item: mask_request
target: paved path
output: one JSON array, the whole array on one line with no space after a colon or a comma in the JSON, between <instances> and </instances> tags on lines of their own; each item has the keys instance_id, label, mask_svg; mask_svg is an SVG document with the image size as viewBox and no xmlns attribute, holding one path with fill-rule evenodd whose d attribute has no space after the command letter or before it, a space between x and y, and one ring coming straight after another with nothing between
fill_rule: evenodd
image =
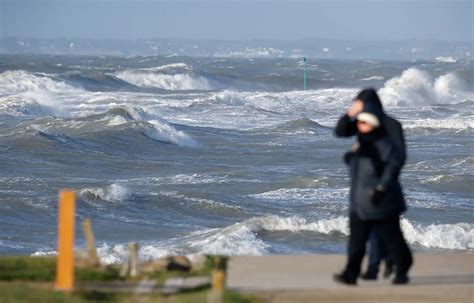
<instances>
[{"instance_id":1,"label":"paved path","mask_svg":"<svg viewBox=\"0 0 474 303\"><path fill-rule=\"evenodd\" d=\"M412 282L407 286L392 286L389 280L382 280L375 282L368 282L360 280L357 287L340 285L332 281L332 273L340 272L345 262L345 256L339 255L264 256L250 257L232 257L229 263L227 283L228 288L241 291L263 293L267 297L269 302L343 302L350 299L351 302L474 302L474 253L432 254L415 254L415 263L410 275Z\"/></svg>"}]
</instances>

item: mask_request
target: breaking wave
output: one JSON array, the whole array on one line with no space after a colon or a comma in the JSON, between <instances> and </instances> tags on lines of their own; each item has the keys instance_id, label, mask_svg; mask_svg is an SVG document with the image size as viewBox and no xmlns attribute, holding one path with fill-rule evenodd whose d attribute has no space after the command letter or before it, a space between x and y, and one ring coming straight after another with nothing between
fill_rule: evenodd
<instances>
[{"instance_id":1,"label":"breaking wave","mask_svg":"<svg viewBox=\"0 0 474 303\"><path fill-rule=\"evenodd\" d=\"M395 77L385 82L384 87L379 90L382 100L386 105L397 106L415 106L435 104L451 104L461 102L467 100L474 100L474 93L467 91L464 81L454 73L449 73L442 75L435 79L425 71L420 70L416 68L409 68L403 72L400 76Z\"/></svg>"},{"instance_id":2,"label":"breaking wave","mask_svg":"<svg viewBox=\"0 0 474 303\"><path fill-rule=\"evenodd\" d=\"M150 140L174 144L183 147L188 147L193 148L198 146L197 142L182 131L176 129L159 116L150 114L142 110L127 106L115 107L102 114L96 114L84 117L71 119L57 119L51 123L51 121L42 119L34 122L36 124L42 121L46 128L42 128L43 131L62 133L75 132L79 131L84 134L93 134L99 131L123 132L124 130L133 129Z\"/></svg>"},{"instance_id":3,"label":"breaking wave","mask_svg":"<svg viewBox=\"0 0 474 303\"><path fill-rule=\"evenodd\" d=\"M78 195L88 200L97 201L119 202L123 202L132 197L131 193L128 189L123 186L119 184L112 184L106 187L90 188L85 188L78 191Z\"/></svg>"},{"instance_id":4,"label":"breaking wave","mask_svg":"<svg viewBox=\"0 0 474 303\"><path fill-rule=\"evenodd\" d=\"M129 106L122 106L110 109L106 114L109 126L119 126L131 122L131 126L140 130L144 136L152 140L163 142L167 142L175 144L179 146L192 148L197 146L197 142L190 137L184 132L176 129L163 119L155 114L151 114L141 109L136 109Z\"/></svg>"},{"instance_id":5,"label":"breaking wave","mask_svg":"<svg viewBox=\"0 0 474 303\"><path fill-rule=\"evenodd\" d=\"M0 74L0 95L13 94L35 91L46 91L54 93L61 93L69 91L75 92L79 90L62 81L56 81L45 75L37 75L21 70L14 70L12 71L6 71Z\"/></svg>"},{"instance_id":6,"label":"breaking wave","mask_svg":"<svg viewBox=\"0 0 474 303\"><path fill-rule=\"evenodd\" d=\"M263 255L268 253L269 244L259 237L259 233L263 231L283 231L295 233L303 231L331 235L349 236L348 218L343 216L319 220L312 222L298 216L290 217L282 217L275 215L260 217L255 217L226 227L194 232L187 236L159 242L144 244L140 246L139 255L141 259L148 260L171 255L205 254L224 255ZM468 223L446 224L435 224L424 226L411 222L405 218L400 221L405 238L411 244L416 244L431 248L465 250L474 249L474 226ZM127 255L127 249L125 244L110 245L105 243L98 248L103 263L117 263L123 261ZM103 196L105 200L115 198L116 194L108 197L109 191L102 189L87 190L89 195ZM123 196L118 194L119 199Z\"/></svg>"},{"instance_id":7,"label":"breaking wave","mask_svg":"<svg viewBox=\"0 0 474 303\"><path fill-rule=\"evenodd\" d=\"M60 108L50 94L43 92L32 92L28 93L24 93L19 95L15 95L4 98L0 98L0 112L8 115L21 116L54 116L61 112Z\"/></svg>"},{"instance_id":8,"label":"breaking wave","mask_svg":"<svg viewBox=\"0 0 474 303\"><path fill-rule=\"evenodd\" d=\"M368 81L377 80L382 81L380 80L384 80L386 79L382 76L376 75L374 76L372 76L360 79L359 81Z\"/></svg>"},{"instance_id":9,"label":"breaking wave","mask_svg":"<svg viewBox=\"0 0 474 303\"><path fill-rule=\"evenodd\" d=\"M287 122L280 127L291 130L304 128L317 129L322 128L326 129L328 128L324 126L315 121L308 118L300 118Z\"/></svg>"},{"instance_id":10,"label":"breaking wave","mask_svg":"<svg viewBox=\"0 0 474 303\"><path fill-rule=\"evenodd\" d=\"M416 244L431 248L453 249L464 250L474 248L474 225L466 223L448 224L432 224L428 226L423 226L420 224L413 223L406 219L402 219L401 222L402 229L405 237L409 243Z\"/></svg>"},{"instance_id":11,"label":"breaking wave","mask_svg":"<svg viewBox=\"0 0 474 303\"><path fill-rule=\"evenodd\" d=\"M196 73L193 68L183 63L178 63L157 67L144 69L126 70L116 73L116 77L137 86L151 88L159 88L172 91L179 90L211 90L212 88L208 80L204 77Z\"/></svg>"},{"instance_id":12,"label":"breaking wave","mask_svg":"<svg viewBox=\"0 0 474 303\"><path fill-rule=\"evenodd\" d=\"M404 129L419 129L448 130L452 130L458 132L467 130L474 129L474 119L471 117L465 117L453 116L448 118L434 119L429 118L406 121L404 124Z\"/></svg>"}]
</instances>

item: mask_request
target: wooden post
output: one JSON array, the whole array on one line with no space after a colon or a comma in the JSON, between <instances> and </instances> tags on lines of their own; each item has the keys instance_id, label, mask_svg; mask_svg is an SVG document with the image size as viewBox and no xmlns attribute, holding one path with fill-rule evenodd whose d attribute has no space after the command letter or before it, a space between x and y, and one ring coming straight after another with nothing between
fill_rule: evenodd
<instances>
[{"instance_id":1,"label":"wooden post","mask_svg":"<svg viewBox=\"0 0 474 303\"><path fill-rule=\"evenodd\" d=\"M129 243L129 255L126 261L123 265L120 272L120 276L123 277L127 277L129 274L132 278L133 277L137 276L138 272L138 247L137 243L133 242Z\"/></svg>"},{"instance_id":2,"label":"wooden post","mask_svg":"<svg viewBox=\"0 0 474 303\"><path fill-rule=\"evenodd\" d=\"M130 270L130 261L128 256L125 262L122 266L120 273L120 277L124 278L127 277Z\"/></svg>"},{"instance_id":3,"label":"wooden post","mask_svg":"<svg viewBox=\"0 0 474 303\"><path fill-rule=\"evenodd\" d=\"M98 256L97 253L95 241L90 219L85 219L82 224L84 235L86 239L88 261L89 265L96 266L100 265L100 261Z\"/></svg>"},{"instance_id":4,"label":"wooden post","mask_svg":"<svg viewBox=\"0 0 474 303\"><path fill-rule=\"evenodd\" d=\"M133 277L137 276L138 272L138 247L137 243L133 242L129 243L129 248L130 276Z\"/></svg>"},{"instance_id":5,"label":"wooden post","mask_svg":"<svg viewBox=\"0 0 474 303\"><path fill-rule=\"evenodd\" d=\"M71 191L61 191L59 197L58 224L58 246L56 278L55 285L55 289L65 291L71 291L74 286L74 255L73 251L74 247L75 212L75 193Z\"/></svg>"}]
</instances>

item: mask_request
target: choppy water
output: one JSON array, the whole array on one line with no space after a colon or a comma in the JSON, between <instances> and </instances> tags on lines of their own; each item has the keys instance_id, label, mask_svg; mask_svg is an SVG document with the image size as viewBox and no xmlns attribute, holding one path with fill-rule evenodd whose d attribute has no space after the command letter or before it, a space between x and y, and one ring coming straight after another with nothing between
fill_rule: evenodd
<instances>
[{"instance_id":1,"label":"choppy water","mask_svg":"<svg viewBox=\"0 0 474 303\"><path fill-rule=\"evenodd\" d=\"M354 141L333 138L332 128L360 88L371 85L378 88L388 112L403 123L407 135L409 159L402 176L409 209L402 222L405 235L416 250L466 250L474 248L473 194L474 190L474 77L472 61L447 62L327 61L309 60L309 91L301 91L303 66L301 60L277 59L231 59L172 57L142 57L124 58L103 57L1 56L0 61L0 254L39 254L55 252L57 192L63 187L77 190L78 246L84 246L78 222L87 217L92 219L101 255L108 263L123 259L127 241L139 241L143 258L202 252L225 254L280 254L345 252L347 229L348 179L341 157Z\"/></svg>"}]
</instances>

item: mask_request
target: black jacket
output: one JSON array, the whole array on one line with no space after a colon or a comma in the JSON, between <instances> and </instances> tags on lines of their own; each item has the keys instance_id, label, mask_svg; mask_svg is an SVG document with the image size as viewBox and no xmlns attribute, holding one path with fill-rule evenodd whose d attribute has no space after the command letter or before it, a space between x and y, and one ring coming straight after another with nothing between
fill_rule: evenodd
<instances>
[{"instance_id":1,"label":"black jacket","mask_svg":"<svg viewBox=\"0 0 474 303\"><path fill-rule=\"evenodd\" d=\"M335 131L336 136L343 137L349 137L357 134L360 147L347 158L350 169L351 183L350 203L350 212L356 212L361 219L368 220L376 220L399 214L406 210L404 198L398 178L401 170L406 160L405 142L401 125L399 122L385 114L379 102L365 102L363 111L375 114L381 122L377 134L369 140L357 133L356 122L345 115L338 121ZM384 190L378 193L377 201L374 201L374 194L378 185Z\"/></svg>"}]
</instances>

